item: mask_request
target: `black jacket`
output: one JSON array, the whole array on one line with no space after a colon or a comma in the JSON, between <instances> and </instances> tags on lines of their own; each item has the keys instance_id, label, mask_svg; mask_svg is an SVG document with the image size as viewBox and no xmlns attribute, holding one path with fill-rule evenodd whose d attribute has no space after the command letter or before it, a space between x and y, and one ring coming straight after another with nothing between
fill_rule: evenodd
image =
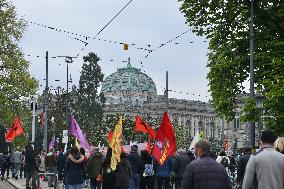
<instances>
[{"instance_id":1,"label":"black jacket","mask_svg":"<svg viewBox=\"0 0 284 189\"><path fill-rule=\"evenodd\" d=\"M238 162L237 171L237 181L239 182L243 180L246 168L246 166L250 158L251 154L250 153L246 153L248 154L245 154L241 157L240 158Z\"/></svg>"},{"instance_id":2,"label":"black jacket","mask_svg":"<svg viewBox=\"0 0 284 189\"><path fill-rule=\"evenodd\" d=\"M66 162L66 181L67 185L70 185L81 184L85 181L83 179L84 177L84 168L83 157L76 156L74 157L70 154L67 159ZM75 163L76 160L80 160L78 159L82 159L82 161L78 162Z\"/></svg>"},{"instance_id":3,"label":"black jacket","mask_svg":"<svg viewBox=\"0 0 284 189\"><path fill-rule=\"evenodd\" d=\"M190 161L189 157L186 154L182 154L178 156L177 159L177 165L176 170L177 178L182 178L183 175L187 165L191 162Z\"/></svg>"},{"instance_id":4,"label":"black jacket","mask_svg":"<svg viewBox=\"0 0 284 189\"><path fill-rule=\"evenodd\" d=\"M131 168L132 172L132 176L133 175L139 174L140 170L139 171L141 159L140 155L136 152L135 151L131 151L129 155L128 154L127 159L129 161Z\"/></svg>"},{"instance_id":5,"label":"black jacket","mask_svg":"<svg viewBox=\"0 0 284 189\"><path fill-rule=\"evenodd\" d=\"M181 189L200 189L198 188L207 189L232 189L232 186L229 179L226 171L224 167L209 156L201 156L199 159L195 160L188 165L184 173L181 185Z\"/></svg>"}]
</instances>

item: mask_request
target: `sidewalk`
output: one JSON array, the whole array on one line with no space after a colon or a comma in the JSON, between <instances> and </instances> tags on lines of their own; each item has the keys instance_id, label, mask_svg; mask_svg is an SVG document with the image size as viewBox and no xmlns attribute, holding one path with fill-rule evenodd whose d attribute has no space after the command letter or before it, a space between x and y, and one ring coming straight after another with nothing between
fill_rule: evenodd
<instances>
[{"instance_id":1,"label":"sidewalk","mask_svg":"<svg viewBox=\"0 0 284 189\"><path fill-rule=\"evenodd\" d=\"M26 189L26 180L24 179L17 179L19 180L13 179L7 179L7 182L11 185L16 189ZM48 187L47 182L48 181L41 181L40 184L40 189L54 189L54 187ZM57 188L59 189L63 189L64 187L63 188L63 183L59 181Z\"/></svg>"}]
</instances>

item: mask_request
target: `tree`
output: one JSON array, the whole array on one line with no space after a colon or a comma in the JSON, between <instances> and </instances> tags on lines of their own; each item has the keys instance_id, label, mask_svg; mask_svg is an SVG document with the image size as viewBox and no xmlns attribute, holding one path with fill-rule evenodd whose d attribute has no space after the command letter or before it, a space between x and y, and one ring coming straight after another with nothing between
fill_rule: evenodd
<instances>
[{"instance_id":1,"label":"tree","mask_svg":"<svg viewBox=\"0 0 284 189\"><path fill-rule=\"evenodd\" d=\"M29 108L30 108L28 100L32 94L35 94L37 87L37 82L30 74L28 69L29 67L29 62L24 59L24 55L19 46L19 40L21 39L26 27L25 22L17 17L17 14L14 6L9 2L5 0L1 0L0 3L0 73L0 123L4 125L6 128L10 128L16 115L18 115L24 127L25 131L25 135L16 140L19 141L24 140L17 145L24 145L25 141L27 141L30 127L31 123L31 114Z\"/></svg>"},{"instance_id":2,"label":"tree","mask_svg":"<svg viewBox=\"0 0 284 189\"><path fill-rule=\"evenodd\" d=\"M99 145L99 141L102 141L104 136L102 135L103 131L103 116L104 98L103 94L98 94L98 88L99 88L104 76L98 63L100 59L96 54L91 52L86 56L83 57L84 62L82 68L81 74L79 82L79 88L77 92L78 94L78 100L74 108L78 115L78 122L84 131L87 136L88 140L95 145Z\"/></svg>"},{"instance_id":3,"label":"tree","mask_svg":"<svg viewBox=\"0 0 284 189\"><path fill-rule=\"evenodd\" d=\"M243 84L249 75L249 42L250 4L250 0L214 0L210 1L196 0L180 0L182 3L180 10L185 15L187 23L193 27L193 31L198 35L207 37L210 41L209 43L208 66L210 70L207 76L213 101L213 106L220 117L223 113L229 121L234 118L234 111L237 105L236 103L238 95L245 93ZM267 125L279 134L284 134L284 124L283 120L284 114L283 108L284 98L283 72L284 68L284 2L280 0L270 0L264 1L258 0L254 0L254 8L255 12L254 19L254 36L255 46L254 51L255 57L254 61L255 67L255 88L256 92L261 94L265 97L264 106L264 113L272 118ZM245 117L251 119L245 121L252 121L256 116L252 116L256 111L249 111L256 109L256 104L251 100L247 100L246 109L245 113L252 115Z\"/></svg>"}]
</instances>

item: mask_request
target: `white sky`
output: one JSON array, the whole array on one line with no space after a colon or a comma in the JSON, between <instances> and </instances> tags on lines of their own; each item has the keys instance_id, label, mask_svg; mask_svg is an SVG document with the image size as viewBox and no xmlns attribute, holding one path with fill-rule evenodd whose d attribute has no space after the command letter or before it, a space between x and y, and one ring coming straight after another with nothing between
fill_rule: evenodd
<instances>
[{"instance_id":1,"label":"white sky","mask_svg":"<svg viewBox=\"0 0 284 189\"><path fill-rule=\"evenodd\" d=\"M171 92L169 97L195 100L208 101L210 95L208 89L206 76L208 71L206 67L207 59L206 55L208 44L205 39L188 32L188 33L154 52L146 59L144 58L147 52L129 47L129 51L123 51L123 46L112 43L96 40L88 40L89 44L78 59L69 67L69 72L72 76L73 81L72 85L78 83L81 67L83 62L82 57L90 52L95 52L102 59L99 63L101 66L105 77L114 72L119 68L127 65L122 61L131 56L131 63L134 67L141 68L141 60L143 63L142 71L145 71L154 80L159 94L163 93L162 91L165 86L165 72L169 70L169 88L176 92ZM108 40L128 43L130 44L135 43L137 47L149 48L146 44L151 44L150 50L155 48L173 38L190 29L185 23L185 19L179 11L180 4L175 0L133 0L127 8L97 37ZM27 20L84 35L94 37L102 28L129 0L18 0L13 0L19 15ZM29 24L20 45L25 53L31 55L28 59L31 63L30 70L33 76L39 80L40 84L44 85L45 71L45 51L48 50L50 57L62 55L75 56L83 46L83 43L71 39L64 33ZM49 85L55 87L60 86L66 89L66 64L63 58L49 59ZM39 59L35 56L41 56ZM179 93L181 90L183 94Z\"/></svg>"}]
</instances>

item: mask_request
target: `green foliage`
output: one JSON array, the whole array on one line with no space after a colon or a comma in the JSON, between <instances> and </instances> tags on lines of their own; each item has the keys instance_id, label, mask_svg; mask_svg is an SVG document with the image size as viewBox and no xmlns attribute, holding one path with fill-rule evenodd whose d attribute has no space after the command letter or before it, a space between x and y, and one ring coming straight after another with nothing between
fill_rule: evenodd
<instances>
[{"instance_id":1,"label":"green foliage","mask_svg":"<svg viewBox=\"0 0 284 189\"><path fill-rule=\"evenodd\" d=\"M248 98L244 100L246 101L245 102L242 113L241 114L241 122L246 122L250 121L257 122L259 121L259 117L260 111L256 106L256 99Z\"/></svg>"},{"instance_id":2,"label":"green foliage","mask_svg":"<svg viewBox=\"0 0 284 189\"><path fill-rule=\"evenodd\" d=\"M103 134L103 115L104 99L103 94L98 95L98 88L99 88L104 76L98 63L100 59L96 54L91 52L86 56L83 57L84 62L82 68L81 74L79 82L79 88L77 92L78 98L77 102L74 108L78 115L78 122L86 135L89 141L95 145L98 145L100 141L103 141L105 136Z\"/></svg>"},{"instance_id":3,"label":"green foliage","mask_svg":"<svg viewBox=\"0 0 284 189\"><path fill-rule=\"evenodd\" d=\"M179 123L178 122L175 118L172 122L176 136L177 148L178 149L187 149L185 148L189 147L189 139L187 130L182 126L177 124Z\"/></svg>"},{"instance_id":4,"label":"green foliage","mask_svg":"<svg viewBox=\"0 0 284 189\"><path fill-rule=\"evenodd\" d=\"M194 32L198 35L207 37L210 41L209 45L208 66L210 70L207 77L209 80L210 91L213 98L212 102L215 109L220 117L223 113L229 121L234 118L234 111L236 108L237 97L244 92L243 82L249 77L249 42L250 5L251 1L245 0L213 0L209 1L197 0L180 0L182 3L180 9L186 18L187 23L192 27ZM280 85L283 79L284 34L284 2L280 0L268 0L266 1L254 0L254 36L255 46L254 50L255 80L256 92L261 94L265 97L264 106L264 113L275 118L270 120L270 124L265 124L279 134L284 130L282 119L283 115L283 92L284 84ZM255 113L255 104L248 100L244 108L247 113ZM254 121L256 116L246 114L245 120Z\"/></svg>"},{"instance_id":5,"label":"green foliage","mask_svg":"<svg viewBox=\"0 0 284 189\"><path fill-rule=\"evenodd\" d=\"M6 128L10 128L13 122L16 115L18 115L24 127L25 132L24 135L15 141L14 144L18 146L23 146L28 139L28 134L30 129L31 121L31 114L29 108L30 107L26 100L27 96L29 98L33 94L35 94L37 87L37 81L33 78L31 76L28 69L29 67L29 62L24 59L24 56L18 44L21 38L26 26L24 21L18 18L16 13L15 8L11 3L5 0L1 0L0 3L0 63L0 123L6 126Z\"/></svg>"}]
</instances>

